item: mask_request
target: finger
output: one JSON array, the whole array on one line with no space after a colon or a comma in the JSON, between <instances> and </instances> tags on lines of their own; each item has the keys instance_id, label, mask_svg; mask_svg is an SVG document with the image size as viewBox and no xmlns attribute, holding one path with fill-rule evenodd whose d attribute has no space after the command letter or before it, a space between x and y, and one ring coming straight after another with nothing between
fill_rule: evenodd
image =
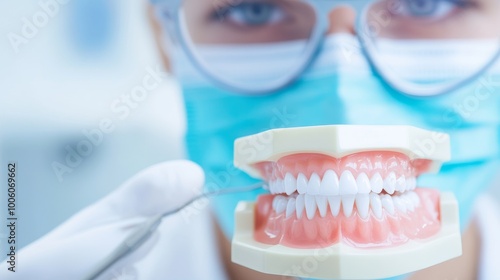
<instances>
[{"instance_id":1,"label":"finger","mask_svg":"<svg viewBox=\"0 0 500 280\"><path fill-rule=\"evenodd\" d=\"M122 217L141 216L152 216L166 212L181 206L202 192L205 178L203 171L198 165L190 161L184 160L167 162L155 165L141 172L128 181L118 190L113 194L107 197L104 202L110 207L112 211Z\"/></svg>"}]
</instances>

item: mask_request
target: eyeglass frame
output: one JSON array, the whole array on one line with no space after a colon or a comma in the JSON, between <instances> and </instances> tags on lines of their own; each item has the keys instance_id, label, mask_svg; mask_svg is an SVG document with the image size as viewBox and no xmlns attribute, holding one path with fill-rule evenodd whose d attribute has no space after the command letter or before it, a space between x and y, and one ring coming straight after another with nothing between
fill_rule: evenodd
<instances>
[{"instance_id":1,"label":"eyeglass frame","mask_svg":"<svg viewBox=\"0 0 500 280\"><path fill-rule=\"evenodd\" d=\"M290 85L296 81L316 59L319 53L329 26L328 14L333 8L347 4L355 10L356 17L355 26L355 35L360 43L362 53L367 60L372 70L381 77L386 84L401 94L416 97L425 97L445 94L456 90L475 80L495 64L500 56L500 37L499 41L499 48L489 61L475 72L458 81L447 84L436 85L432 86L408 82L399 78L390 71L381 67L382 63L376 53L374 44L365 21L368 9L371 4L380 0L297 0L307 3L314 9L316 20L312 33L308 41L305 53L295 69L291 70L289 74L282 77L278 80L267 83L254 84L250 86L239 85L235 82L220 76L210 70L210 66L204 64L202 59L195 52L188 35L181 11L184 0L149 0L155 8L157 17L167 28L168 33L175 36L188 58L199 71L215 84L230 91L251 95L262 95L271 94Z\"/></svg>"}]
</instances>

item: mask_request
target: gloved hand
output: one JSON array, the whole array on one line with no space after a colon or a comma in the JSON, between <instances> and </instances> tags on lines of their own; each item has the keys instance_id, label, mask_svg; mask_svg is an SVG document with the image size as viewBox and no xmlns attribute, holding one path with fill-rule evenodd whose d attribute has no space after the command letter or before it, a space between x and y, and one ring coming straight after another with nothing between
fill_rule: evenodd
<instances>
[{"instance_id":1,"label":"gloved hand","mask_svg":"<svg viewBox=\"0 0 500 280\"><path fill-rule=\"evenodd\" d=\"M78 213L60 226L45 236L24 248L18 253L15 273L8 271L5 260L0 266L0 279L45 279L49 280L58 279L79 280L85 277L130 234L142 223L155 215L169 211L182 205L195 196L201 193L204 182L204 173L198 165L188 161L172 161L155 165L137 174L109 195ZM125 257L108 270L98 279L113 279L113 271L129 265L141 259L154 245L159 238L156 232L149 240L133 253Z\"/></svg>"}]
</instances>

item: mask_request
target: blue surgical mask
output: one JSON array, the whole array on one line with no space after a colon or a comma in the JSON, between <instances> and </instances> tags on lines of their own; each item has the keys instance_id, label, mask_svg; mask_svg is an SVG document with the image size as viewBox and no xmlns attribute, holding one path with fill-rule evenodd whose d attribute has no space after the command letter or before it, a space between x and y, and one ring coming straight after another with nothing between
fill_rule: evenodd
<instances>
[{"instance_id":1,"label":"blue surgical mask","mask_svg":"<svg viewBox=\"0 0 500 280\"><path fill-rule=\"evenodd\" d=\"M500 67L493 68L475 81L457 91L437 96L417 98L402 95L386 85L379 76L374 73L364 58L355 37L347 35L335 35L327 38L314 61L303 75L291 85L273 94L262 96L245 96L226 91L213 85L198 72L181 51L174 49L174 70L179 78L184 95L187 117L187 131L186 142L190 158L201 165L206 172L207 188L225 188L250 184L256 181L233 166L233 143L236 138L257 133L273 128L333 124L404 124L448 133L451 137L452 159L443 166L440 174L426 175L419 178L419 185L437 188L443 191L453 191L458 198L462 229L468 223L474 198L488 186L499 166L500 108ZM454 64L439 63L440 57L431 52L416 50L403 42L391 42L386 44L401 44L394 49L402 50L405 57L418 56L419 62L434 61L438 67L431 73L412 68L412 63L400 64L401 73L424 82L454 75L461 66L466 67L469 58L461 56L459 50ZM214 199L213 206L220 225L228 236L232 236L234 224L234 210L239 200L256 200L257 192L228 196L221 196ZM278 67L286 60L287 51L291 49L288 43L281 52L273 51L274 55L261 62ZM251 54L253 48L247 47L246 54L252 61L247 65L239 59L243 75L248 71L255 71L249 65L259 65ZM433 142L419 142L422 152L433 148ZM397 63L398 54L394 54L395 60L387 59L387 63ZM436 42L423 41L423 46L430 43L440 44ZM464 49L457 40L457 50ZM220 48L221 53L231 49Z\"/></svg>"}]
</instances>

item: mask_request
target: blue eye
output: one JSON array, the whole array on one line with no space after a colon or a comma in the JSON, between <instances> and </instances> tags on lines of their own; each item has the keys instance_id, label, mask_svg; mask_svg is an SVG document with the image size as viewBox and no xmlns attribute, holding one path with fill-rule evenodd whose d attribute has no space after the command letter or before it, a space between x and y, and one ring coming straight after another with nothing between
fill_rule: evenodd
<instances>
[{"instance_id":1,"label":"blue eye","mask_svg":"<svg viewBox=\"0 0 500 280\"><path fill-rule=\"evenodd\" d=\"M429 19L438 19L443 18L447 16L457 9L468 5L467 2L451 0L404 0L404 2L401 6L398 12L399 15L414 17L424 18Z\"/></svg>"},{"instance_id":2,"label":"blue eye","mask_svg":"<svg viewBox=\"0 0 500 280\"><path fill-rule=\"evenodd\" d=\"M283 10L279 7L271 3L263 2L249 2L245 3L241 3L237 5L225 8L223 12L222 20L226 20L232 23L245 26L259 26L273 24L278 23L284 20L285 14Z\"/></svg>"}]
</instances>

